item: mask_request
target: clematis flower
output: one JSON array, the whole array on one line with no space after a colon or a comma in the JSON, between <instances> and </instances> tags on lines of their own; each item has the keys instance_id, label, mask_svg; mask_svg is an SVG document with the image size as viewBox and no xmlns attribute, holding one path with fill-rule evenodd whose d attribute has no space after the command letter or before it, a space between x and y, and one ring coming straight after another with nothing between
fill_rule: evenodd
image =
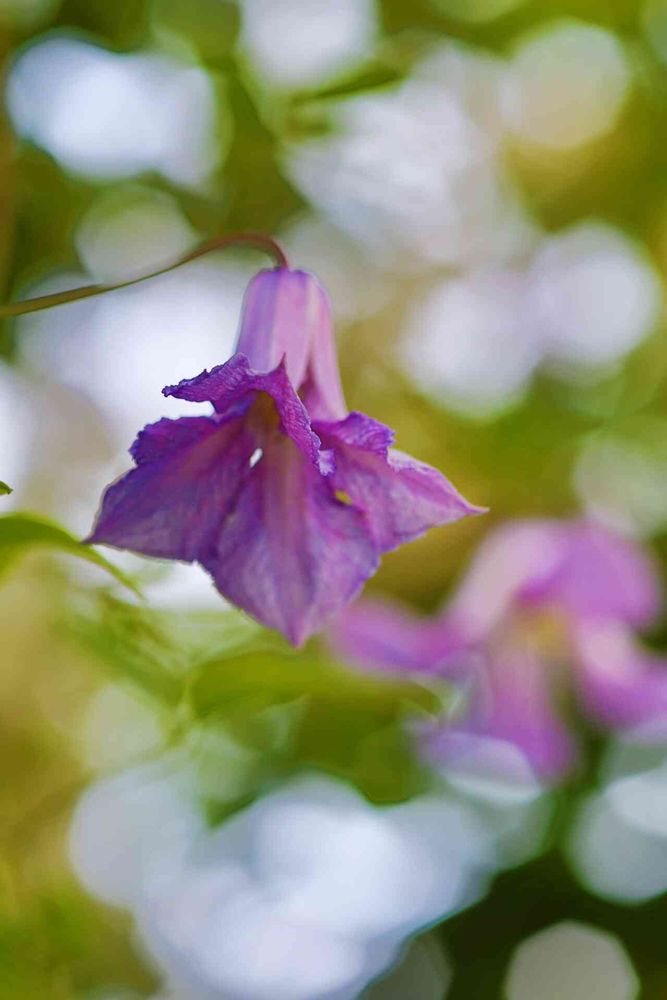
<instances>
[{"instance_id":1,"label":"clematis flower","mask_svg":"<svg viewBox=\"0 0 667 1000\"><path fill-rule=\"evenodd\" d=\"M367 578L375 572L382 554L434 527L480 511L468 503L438 471L392 448L392 430L362 413L347 412L339 377L328 297L316 278L308 273L281 267L260 272L250 283L245 297L236 354L226 363L163 390L166 396L214 405L212 414L160 420L141 431L130 451L137 466L106 490L90 542L107 544L153 557L199 563L209 572L221 594L266 625L282 631L293 644L300 644L356 595Z\"/></svg>"},{"instance_id":2,"label":"clematis flower","mask_svg":"<svg viewBox=\"0 0 667 1000\"><path fill-rule=\"evenodd\" d=\"M576 758L576 741L567 720L573 700L594 724L611 729L643 731L646 736L667 735L667 661L645 650L635 633L653 620L660 606L660 594L652 564L641 548L587 521L527 520L501 527L484 542L452 600L436 618L421 619L406 610L377 602L360 602L339 617L331 630L332 644L350 660L367 668L426 673L446 677L467 690L467 708L462 717L427 734L427 750L455 765L490 760L508 746L517 748L539 778L554 779L568 772Z\"/></svg>"}]
</instances>

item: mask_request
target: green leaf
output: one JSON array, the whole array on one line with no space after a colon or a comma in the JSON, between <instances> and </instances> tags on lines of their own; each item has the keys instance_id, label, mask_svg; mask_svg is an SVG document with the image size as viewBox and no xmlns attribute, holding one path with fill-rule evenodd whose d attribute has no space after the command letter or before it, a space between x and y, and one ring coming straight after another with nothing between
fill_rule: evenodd
<instances>
[{"instance_id":1,"label":"green leaf","mask_svg":"<svg viewBox=\"0 0 667 1000\"><path fill-rule=\"evenodd\" d=\"M279 766L289 771L309 767L329 772L354 783L367 797L378 802L398 802L427 787L427 769L414 750L406 722L423 716L437 717L446 709L450 689L444 687L434 688L400 677L353 671L337 663L325 650L312 647L293 653L276 641L206 661L194 673L189 690L191 711L208 725L220 724L245 744L248 740L247 730L250 723L250 742L253 746L252 723L260 721L269 709L299 707L291 716L289 733L284 742ZM275 765L277 751L266 749Z\"/></svg>"},{"instance_id":2,"label":"green leaf","mask_svg":"<svg viewBox=\"0 0 667 1000\"><path fill-rule=\"evenodd\" d=\"M287 702L305 696L342 706L356 707L365 706L382 717L391 718L403 710L414 710L434 714L442 710L442 700L434 691L415 682L382 675L349 671L328 659L311 652L288 653L280 649L250 648L239 654L211 659L200 666L190 689L192 704L196 714L203 719L213 714L260 709L267 705Z\"/></svg>"},{"instance_id":3,"label":"green leaf","mask_svg":"<svg viewBox=\"0 0 667 1000\"><path fill-rule=\"evenodd\" d=\"M391 66L379 62L367 65L362 71L347 76L334 84L318 89L305 90L295 96L294 104L317 101L337 100L371 92L399 82L404 78L405 73Z\"/></svg>"},{"instance_id":4,"label":"green leaf","mask_svg":"<svg viewBox=\"0 0 667 1000\"><path fill-rule=\"evenodd\" d=\"M0 481L0 495L7 495L12 493L13 491L11 487L7 485L4 481Z\"/></svg>"},{"instance_id":5,"label":"green leaf","mask_svg":"<svg viewBox=\"0 0 667 1000\"><path fill-rule=\"evenodd\" d=\"M92 595L72 609L66 622L75 641L84 646L86 652L117 677L127 679L164 703L176 707L181 702L190 677L198 664L213 655L217 657L234 654L256 637L259 627L240 614L222 607L219 612L176 613L128 603L107 592Z\"/></svg>"},{"instance_id":6,"label":"green leaf","mask_svg":"<svg viewBox=\"0 0 667 1000\"><path fill-rule=\"evenodd\" d=\"M61 1000L65 997L72 998L115 996L131 997L153 995L156 984L137 958L122 922L112 919L106 909L97 904L81 890L61 878L57 889L37 884L21 897L21 905L9 906L15 895L8 894L0 913L0 1000ZM113 991L92 989L100 983L113 985ZM127 991L120 988L121 982L127 984Z\"/></svg>"},{"instance_id":7,"label":"green leaf","mask_svg":"<svg viewBox=\"0 0 667 1000\"><path fill-rule=\"evenodd\" d=\"M368 799L377 803L400 802L426 790L430 780L429 770L401 719L387 720L364 707L339 710L316 700L310 703L295 734L293 752L294 760L299 764L334 774L356 785Z\"/></svg>"},{"instance_id":8,"label":"green leaf","mask_svg":"<svg viewBox=\"0 0 667 1000\"><path fill-rule=\"evenodd\" d=\"M74 612L67 622L71 635L85 650L87 654L110 671L116 677L126 679L161 702L172 707L177 707L183 696L187 656L180 646L173 642L166 629L164 616L145 607L136 607L103 593L94 601L93 610L86 613Z\"/></svg>"},{"instance_id":9,"label":"green leaf","mask_svg":"<svg viewBox=\"0 0 667 1000\"><path fill-rule=\"evenodd\" d=\"M16 513L0 516L0 573L13 560L32 548L41 546L56 549L78 557L105 570L124 586L138 594L138 589L131 579L89 545L83 544L67 531L51 521L32 514Z\"/></svg>"}]
</instances>

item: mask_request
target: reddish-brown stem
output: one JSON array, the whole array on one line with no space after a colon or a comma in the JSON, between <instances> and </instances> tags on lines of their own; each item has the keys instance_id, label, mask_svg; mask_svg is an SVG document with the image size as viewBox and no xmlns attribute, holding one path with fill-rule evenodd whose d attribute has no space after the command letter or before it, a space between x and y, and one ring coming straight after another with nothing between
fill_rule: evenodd
<instances>
[{"instance_id":1,"label":"reddish-brown stem","mask_svg":"<svg viewBox=\"0 0 667 1000\"><path fill-rule=\"evenodd\" d=\"M22 301L0 305L0 319L18 316L51 308L60 305L132 286L169 272L210 252L234 246L243 245L251 246L273 256L276 268L288 268L289 264L285 254L280 245L270 236L260 233L249 232L216 237L205 242L176 261L161 267L147 274L118 283L109 285L95 284L45 295Z\"/></svg>"}]
</instances>

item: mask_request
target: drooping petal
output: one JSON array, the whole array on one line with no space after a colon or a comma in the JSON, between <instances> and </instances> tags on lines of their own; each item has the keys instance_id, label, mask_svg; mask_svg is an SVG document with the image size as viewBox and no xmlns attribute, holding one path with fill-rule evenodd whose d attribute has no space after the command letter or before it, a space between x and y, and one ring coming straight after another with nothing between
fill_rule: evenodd
<instances>
[{"instance_id":1,"label":"drooping petal","mask_svg":"<svg viewBox=\"0 0 667 1000\"><path fill-rule=\"evenodd\" d=\"M312 340L312 327L318 323L323 307L323 290L314 277L302 271L295 271L284 268L260 271L250 282L245 292L236 351L247 357L254 371L263 372L273 371L285 357L287 375L297 389L304 379Z\"/></svg>"},{"instance_id":2,"label":"drooping petal","mask_svg":"<svg viewBox=\"0 0 667 1000\"><path fill-rule=\"evenodd\" d=\"M284 362L280 362L274 370L264 373L255 372L244 355L236 354L226 363L204 372L193 378L183 380L176 385L164 387L163 394L192 402L211 402L218 413L224 414L247 408L257 393L265 393L274 401L280 422L280 430L292 439L302 451L316 464L320 465L320 439L312 430L307 412L288 378Z\"/></svg>"},{"instance_id":3,"label":"drooping petal","mask_svg":"<svg viewBox=\"0 0 667 1000\"><path fill-rule=\"evenodd\" d=\"M600 527L583 521L560 521L553 519L525 519L502 526L487 538L475 556L447 613L471 639L480 639L487 635L513 607L551 606L568 616L591 615L640 623L651 619L659 606L659 591L651 562L637 547Z\"/></svg>"},{"instance_id":4,"label":"drooping petal","mask_svg":"<svg viewBox=\"0 0 667 1000\"><path fill-rule=\"evenodd\" d=\"M308 272L280 268L261 272L253 278L246 292L236 352L246 355L254 371L265 372L274 369L284 357L287 374L295 389L299 390L312 419L337 420L345 416L346 410L338 368L331 307L327 293L317 279Z\"/></svg>"},{"instance_id":5,"label":"drooping petal","mask_svg":"<svg viewBox=\"0 0 667 1000\"><path fill-rule=\"evenodd\" d=\"M230 505L243 486L251 457L264 440L266 419L291 438L313 464L327 472L330 468L330 455L320 453L320 439L312 432L306 411L287 378L283 362L273 371L261 375L251 370L246 358L236 354L228 363L164 390L165 394L192 401L211 401L220 413L220 418L199 417L160 421L141 432L131 450L138 467L106 490L99 517L89 541L110 544L147 555L191 561L200 558L229 512ZM267 413L258 412L258 401L265 400Z\"/></svg>"},{"instance_id":6,"label":"drooping petal","mask_svg":"<svg viewBox=\"0 0 667 1000\"><path fill-rule=\"evenodd\" d=\"M132 450L138 466L107 491L91 541L115 545L148 555L198 561L209 571L222 594L270 627L278 628L297 645L351 599L377 567L379 554L362 511L337 500L326 476L332 469L331 454L319 450L319 439L310 430L307 415L285 375L283 366L263 376L249 370L246 359L237 357L230 364L175 388L177 395L224 400L225 415L162 421L143 430Z\"/></svg>"},{"instance_id":7,"label":"drooping petal","mask_svg":"<svg viewBox=\"0 0 667 1000\"><path fill-rule=\"evenodd\" d=\"M261 459L251 470L233 513L225 522L215 545L202 563L211 574L222 594L265 624L281 631L295 644L301 643L353 598L366 580L377 568L379 556L363 514L351 506L337 500L329 483L287 436L277 435L265 445Z\"/></svg>"},{"instance_id":8,"label":"drooping petal","mask_svg":"<svg viewBox=\"0 0 667 1000\"><path fill-rule=\"evenodd\" d=\"M155 557L194 561L209 546L242 486L256 442L239 416L223 421L214 418L199 417L176 420L162 420L143 429L131 450L138 466L106 489L98 517L89 542L107 544Z\"/></svg>"},{"instance_id":9,"label":"drooping petal","mask_svg":"<svg viewBox=\"0 0 667 1000\"><path fill-rule=\"evenodd\" d=\"M335 488L347 494L352 503L364 511L377 546L383 553L417 537L436 525L450 523L483 510L469 504L437 470L390 447L393 436L389 428L364 414L352 412L343 421L315 423L315 429L325 446L334 451L336 468L331 478Z\"/></svg>"},{"instance_id":10,"label":"drooping petal","mask_svg":"<svg viewBox=\"0 0 667 1000\"><path fill-rule=\"evenodd\" d=\"M660 592L654 567L647 554L636 545L591 522L575 521L558 524L563 547L563 557L557 570L545 586L536 588L529 596L540 601L547 600L558 603L561 608L572 615L620 620L637 625L646 624L656 615L660 605Z\"/></svg>"},{"instance_id":11,"label":"drooping petal","mask_svg":"<svg viewBox=\"0 0 667 1000\"><path fill-rule=\"evenodd\" d=\"M322 309L319 319L313 330L311 349L305 379L300 391L312 420L335 421L343 419L348 413L341 383L334 330L328 298L324 292L328 308Z\"/></svg>"},{"instance_id":12,"label":"drooping petal","mask_svg":"<svg viewBox=\"0 0 667 1000\"><path fill-rule=\"evenodd\" d=\"M349 662L361 667L401 673L436 673L444 677L458 673L466 657L457 636L433 618L421 617L400 606L384 601L362 599L337 616L329 630L328 637L332 648Z\"/></svg>"},{"instance_id":13,"label":"drooping petal","mask_svg":"<svg viewBox=\"0 0 667 1000\"><path fill-rule=\"evenodd\" d=\"M470 731L512 743L519 747L538 775L548 780L560 777L570 768L575 757L575 742L555 710L548 665L541 661L531 650L508 644L503 648L488 651L484 673L486 687L473 702L470 720L462 727Z\"/></svg>"},{"instance_id":14,"label":"drooping petal","mask_svg":"<svg viewBox=\"0 0 667 1000\"><path fill-rule=\"evenodd\" d=\"M365 580L376 570L380 555L432 527L476 512L437 471L390 448L391 431L358 413L345 417L328 297L313 275L281 268L258 275L247 292L239 340L240 351L228 362L163 390L164 394L192 402L211 402L215 415L160 421L140 434L132 450L137 467L108 489L91 540L155 556L198 561L210 571L222 593L260 620L279 629L295 642L301 641L354 597ZM313 417L321 420L328 439L324 443L311 424Z\"/></svg>"},{"instance_id":15,"label":"drooping petal","mask_svg":"<svg viewBox=\"0 0 667 1000\"><path fill-rule=\"evenodd\" d=\"M667 733L667 659L653 655L642 647L625 624L611 621L580 620L573 632L579 663L576 679L577 686L584 708L602 725L612 728L644 728Z\"/></svg>"},{"instance_id":16,"label":"drooping petal","mask_svg":"<svg viewBox=\"0 0 667 1000\"><path fill-rule=\"evenodd\" d=\"M526 592L550 581L560 565L563 555L563 546L554 521L533 519L517 521L497 528L485 539L475 555L462 581L444 614L446 618L473 642L485 640L505 617Z\"/></svg>"},{"instance_id":17,"label":"drooping petal","mask_svg":"<svg viewBox=\"0 0 667 1000\"><path fill-rule=\"evenodd\" d=\"M177 419L163 418L141 430L130 449L130 453L138 466L167 456L176 450L196 444L213 429L211 425L217 422L209 417L184 417Z\"/></svg>"}]
</instances>

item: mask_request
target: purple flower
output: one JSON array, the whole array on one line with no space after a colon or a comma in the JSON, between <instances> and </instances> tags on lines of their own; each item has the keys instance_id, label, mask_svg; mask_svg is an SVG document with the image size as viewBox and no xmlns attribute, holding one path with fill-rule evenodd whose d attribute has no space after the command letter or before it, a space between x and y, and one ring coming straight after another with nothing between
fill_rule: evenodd
<instances>
[{"instance_id":1,"label":"purple flower","mask_svg":"<svg viewBox=\"0 0 667 1000\"><path fill-rule=\"evenodd\" d=\"M281 268L259 272L250 284L245 297L237 352L227 363L163 389L165 395L193 402L211 402L213 414L161 420L141 431L130 451L137 466L107 489L90 542L103 543L155 557L199 562L211 575L220 593L263 623L284 633L293 644L300 644L356 595L367 578L375 572L381 555L433 527L481 510L468 504L438 471L391 448L392 431L364 414L347 411L340 384L328 297L316 279L308 273Z\"/></svg>"},{"instance_id":2,"label":"purple flower","mask_svg":"<svg viewBox=\"0 0 667 1000\"><path fill-rule=\"evenodd\" d=\"M498 529L483 544L451 602L437 618L421 619L394 606L361 601L339 617L332 629L332 642L348 659L366 667L441 675L468 687L468 709L463 718L428 733L428 750L454 764L492 757L488 747L514 746L542 779L554 779L566 773L576 759L576 742L565 720L573 694L584 714L601 727L638 730L653 736L667 734L667 661L649 653L638 641L634 632L652 621L660 607L660 595L652 563L640 548L587 521L525 520Z\"/></svg>"}]
</instances>

